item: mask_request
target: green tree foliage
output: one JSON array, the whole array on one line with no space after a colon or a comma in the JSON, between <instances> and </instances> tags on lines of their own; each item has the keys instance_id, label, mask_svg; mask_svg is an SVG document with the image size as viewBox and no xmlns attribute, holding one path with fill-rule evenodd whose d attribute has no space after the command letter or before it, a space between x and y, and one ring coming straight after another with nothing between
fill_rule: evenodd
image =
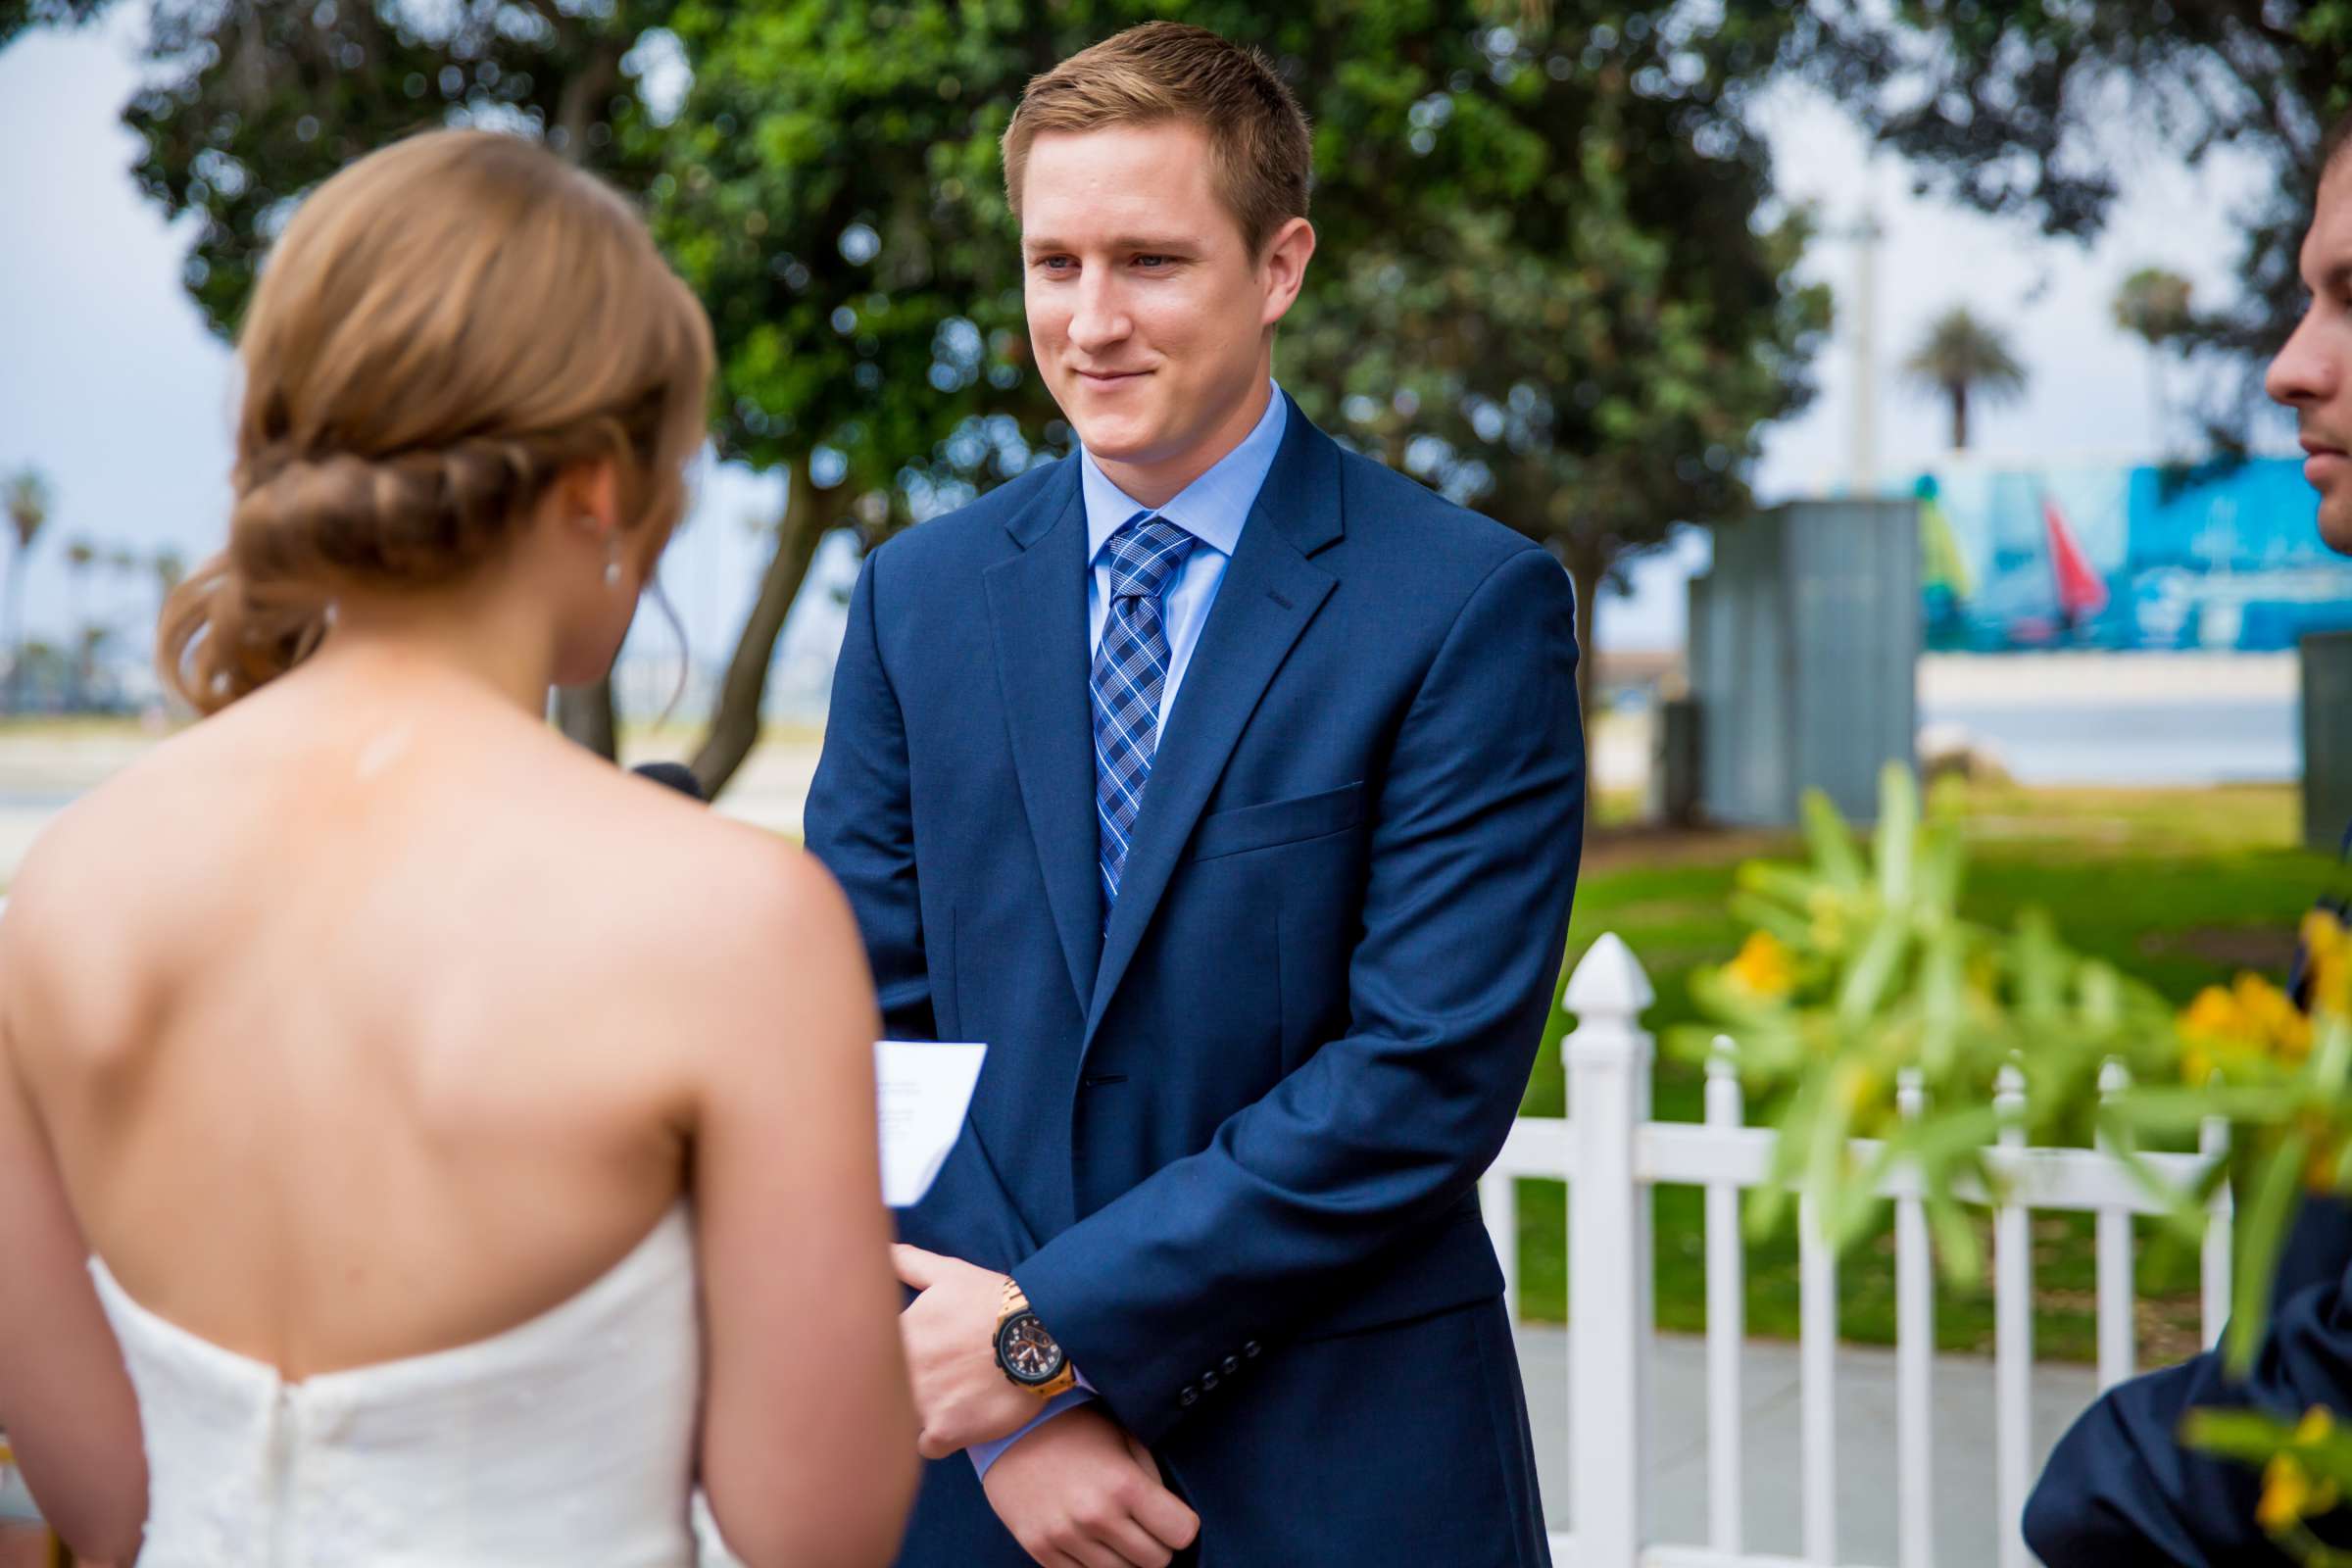
<instances>
[{"instance_id":1,"label":"green tree foliage","mask_svg":"<svg viewBox=\"0 0 2352 1568\"><path fill-rule=\"evenodd\" d=\"M788 473L791 498L771 567L723 684L719 718L692 765L707 780L729 772L756 740L754 696L809 557L826 529L848 520L867 539L963 501L1067 441L1038 379L1028 370L1016 254L994 150L1022 83L1052 61L1014 6L686 3L672 20L693 82L674 121L642 138L664 162L653 188L656 232L710 311L722 357L715 438L722 454Z\"/></svg>"},{"instance_id":2,"label":"green tree foliage","mask_svg":"<svg viewBox=\"0 0 2352 1568\"><path fill-rule=\"evenodd\" d=\"M1736 515L1760 426L1803 402L1805 360L1828 319L1827 295L1789 281L1805 234L1801 218L1771 209L1767 158L1740 116L1748 82L1775 56L1789 24L1777 7L1691 24L1677 9L1437 3L1152 6L1076 1L1051 7L769 2L682 5L673 24L695 65L695 87L671 140L673 180L660 187L663 237L723 317L729 448L782 462L812 439L877 518L916 515L1012 472L1068 441L1027 362L1013 236L994 149L1022 81L1071 52L1149 16L1174 13L1264 51L1299 92L1314 126L1317 260L1278 348L1278 372L1317 418L1343 437L1553 546L1578 578L1590 632L1595 589L1628 554L1662 543L1674 522Z\"/></svg>"},{"instance_id":3,"label":"green tree foliage","mask_svg":"<svg viewBox=\"0 0 2352 1568\"><path fill-rule=\"evenodd\" d=\"M607 0L592 7L538 0L451 0L399 4L386 0L153 0L145 6L151 76L122 112L145 145L133 177L170 217L197 219L181 280L217 333L232 335L250 296L262 258L302 194L348 162L417 129L473 122L532 134L628 190L642 192L655 171L622 152L645 110L630 53L673 9L667 0ZM566 732L610 755L613 734L609 691L602 685L565 695L562 715ZM104 0L17 0L0 11L0 43L26 24L86 23L106 8Z\"/></svg>"},{"instance_id":4,"label":"green tree foliage","mask_svg":"<svg viewBox=\"0 0 2352 1568\"><path fill-rule=\"evenodd\" d=\"M2151 420L2160 437L2168 423L2169 408L2163 385L2163 366L2166 356L2178 353L2196 325L2192 309L2193 285L2187 277L2162 268L2143 266L2132 270L2122 280L2110 307L2117 327L2141 339L2147 348Z\"/></svg>"},{"instance_id":5,"label":"green tree foliage","mask_svg":"<svg viewBox=\"0 0 2352 1568\"><path fill-rule=\"evenodd\" d=\"M2120 284L2111 308L2117 326L2142 339L2153 351L2167 346L2188 329L2194 319L2191 314L2193 287L2188 278L2159 267L2141 267L2129 273Z\"/></svg>"},{"instance_id":6,"label":"green tree foliage","mask_svg":"<svg viewBox=\"0 0 2352 1568\"><path fill-rule=\"evenodd\" d=\"M1984 212L2032 216L2049 232L2088 239L2100 232L2119 191L2116 154L2124 141L2153 140L2193 164L2223 146L2259 157L2276 177L2250 194L2237 295L2193 312L2179 344L2214 352L2248 371L2206 416L2217 438L2239 439L2247 412L2260 407L2259 366L2283 340L2303 307L2295 261L2318 175L2319 150L2328 121L2352 103L2352 8L2337 0L2032 0L1996 5L1970 0L1824 0L1803 9L1783 59L1852 109L1872 132L1913 161L1923 180Z\"/></svg>"},{"instance_id":7,"label":"green tree foliage","mask_svg":"<svg viewBox=\"0 0 2352 1568\"><path fill-rule=\"evenodd\" d=\"M1791 39L1788 7L1472 0L1144 5L1134 0L618 0L601 7L475 0L437 7L347 0L318 7L151 0L165 74L127 115L150 144L140 176L168 209L204 218L187 281L220 326L231 324L286 202L343 161L416 125L466 120L556 133L591 167L645 195L659 237L711 311L722 357L714 434L721 454L790 474L788 509L696 771L715 787L748 752L773 640L821 532L847 521L868 536L923 518L1067 448L1069 437L1028 360L1015 238L995 147L1024 81L1073 51L1148 17L1174 14L1264 50L1300 93L1315 128L1317 259L1278 352L1281 378L1334 433L1549 544L1578 578L1590 644L1594 590L1630 554L1661 543L1674 523L1735 517L1761 425L1804 401L1806 359L1828 320L1827 293L1792 283L1804 219L1772 203L1766 154L1742 119L1745 96Z\"/></svg>"}]
</instances>

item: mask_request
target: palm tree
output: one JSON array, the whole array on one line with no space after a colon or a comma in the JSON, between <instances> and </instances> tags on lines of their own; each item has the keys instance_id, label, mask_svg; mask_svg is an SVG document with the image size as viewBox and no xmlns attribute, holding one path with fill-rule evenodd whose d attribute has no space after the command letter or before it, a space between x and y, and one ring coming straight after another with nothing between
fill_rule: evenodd
<instances>
[{"instance_id":1,"label":"palm tree","mask_svg":"<svg viewBox=\"0 0 2352 1568\"><path fill-rule=\"evenodd\" d=\"M2192 322L2190 279L2158 267L2142 267L2130 273L2120 284L2111 306L2115 322L2121 329L2142 339L2148 348L2151 424L2161 445L2167 413L2162 381L2162 357L2167 350L2179 348Z\"/></svg>"},{"instance_id":2,"label":"palm tree","mask_svg":"<svg viewBox=\"0 0 2352 1568\"><path fill-rule=\"evenodd\" d=\"M80 656L76 661L74 697L76 708L85 699L97 647L87 634L96 628L85 623L84 613L87 578L100 556L97 546L84 535L69 540L67 551L71 599L69 613L70 626L77 639L76 646Z\"/></svg>"},{"instance_id":3,"label":"palm tree","mask_svg":"<svg viewBox=\"0 0 2352 1568\"><path fill-rule=\"evenodd\" d=\"M2029 374L2012 354L2000 330L1977 319L1964 306L1955 306L1934 320L1919 347L1904 364L1903 370L1921 388L1950 400L1952 446L1957 451L1968 448L1970 398L1981 394L1986 401L2012 401L2023 395Z\"/></svg>"},{"instance_id":4,"label":"palm tree","mask_svg":"<svg viewBox=\"0 0 2352 1568\"><path fill-rule=\"evenodd\" d=\"M13 654L9 676L10 709L21 708L25 649L22 617L22 597L25 559L51 514L52 496L48 483L37 470L26 466L0 483L0 508L5 508L16 541L7 581L8 641Z\"/></svg>"},{"instance_id":5,"label":"palm tree","mask_svg":"<svg viewBox=\"0 0 2352 1568\"><path fill-rule=\"evenodd\" d=\"M92 700L95 673L115 638L115 632L107 626L92 622L79 627L74 644L74 700L77 710L85 710Z\"/></svg>"},{"instance_id":6,"label":"palm tree","mask_svg":"<svg viewBox=\"0 0 2352 1568\"><path fill-rule=\"evenodd\" d=\"M157 597L157 612L153 623L160 623L163 607L187 574L187 564L179 549L167 545L158 548L146 563Z\"/></svg>"},{"instance_id":7,"label":"palm tree","mask_svg":"<svg viewBox=\"0 0 2352 1568\"><path fill-rule=\"evenodd\" d=\"M148 562L148 567L159 590L159 597L167 599L186 575L185 559L178 550L169 545L158 549Z\"/></svg>"}]
</instances>

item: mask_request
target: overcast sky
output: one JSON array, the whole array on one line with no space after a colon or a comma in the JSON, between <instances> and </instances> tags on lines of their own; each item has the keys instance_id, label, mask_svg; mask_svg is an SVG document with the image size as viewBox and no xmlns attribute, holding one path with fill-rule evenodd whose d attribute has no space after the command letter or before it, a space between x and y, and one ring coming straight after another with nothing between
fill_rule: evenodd
<instances>
[{"instance_id":1,"label":"overcast sky","mask_svg":"<svg viewBox=\"0 0 2352 1568\"><path fill-rule=\"evenodd\" d=\"M107 25L73 34L31 32L0 56L0 473L29 461L52 480L58 504L27 579L27 618L35 635L63 636L77 609L142 623L153 612L146 580L100 578L87 606L73 606L64 547L76 536L146 555L169 542L194 560L219 545L224 526L232 386L228 349L207 332L176 280L187 241L139 196L127 172L138 145L117 118L135 81L143 6L117 6ZM1882 476L1913 474L1943 451L1943 409L1907 389L1893 369L1935 314L1960 303L2006 327L2033 379L2024 401L1975 413L1978 447L2015 460L2143 459L2160 450L2144 349L2111 325L2107 305L2118 279L2137 265L2162 265L2190 276L2203 300L2227 297L2237 247L2231 217L2263 175L2251 164L2221 162L2192 173L2123 130L2115 152L2127 196L2095 248L2043 240L2027 224L1990 220L1911 195L1908 172L1890 159L1868 160L1863 140L1836 108L1805 92L1777 90L1762 109L1785 196L1818 203L1830 228L1850 224L1870 194L1886 233L1877 258L1877 453ZM775 483L722 469L707 480L695 517L667 558L663 574L702 660L723 657L751 596L760 549L745 521L775 511ZM1770 430L1756 483L1767 500L1838 489L1853 471L1855 245L1825 237L1806 265L1838 291L1841 326L1818 366L1821 395L1802 416ZM1605 606L1603 647L1660 647L1680 642L1682 576L1702 547L1641 568L1634 598ZM640 623L653 648L668 652L668 634L651 614ZM2271 424L2268 444L2291 451L2291 427Z\"/></svg>"}]
</instances>

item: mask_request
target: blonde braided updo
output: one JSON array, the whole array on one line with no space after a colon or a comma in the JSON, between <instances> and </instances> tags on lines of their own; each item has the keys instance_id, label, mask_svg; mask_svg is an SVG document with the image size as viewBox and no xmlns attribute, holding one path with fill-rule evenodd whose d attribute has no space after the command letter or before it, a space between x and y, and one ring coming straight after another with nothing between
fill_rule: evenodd
<instances>
[{"instance_id":1,"label":"blonde braided updo","mask_svg":"<svg viewBox=\"0 0 2352 1568\"><path fill-rule=\"evenodd\" d=\"M354 163L307 198L272 250L238 339L244 379L228 542L167 599L158 630L158 659L166 682L200 712L212 712L293 667L320 642L330 602L341 585L430 589L455 582L501 554L558 475L578 464L612 463L632 544L649 570L686 508L685 466L703 443L713 352L702 306L662 260L640 219L612 189L530 140L479 130L417 135Z\"/></svg>"}]
</instances>

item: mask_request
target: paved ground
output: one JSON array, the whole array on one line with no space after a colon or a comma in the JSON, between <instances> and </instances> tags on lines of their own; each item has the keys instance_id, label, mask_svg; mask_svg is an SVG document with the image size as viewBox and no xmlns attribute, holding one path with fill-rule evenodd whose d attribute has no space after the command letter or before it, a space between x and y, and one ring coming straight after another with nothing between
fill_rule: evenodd
<instances>
[{"instance_id":1,"label":"paved ground","mask_svg":"<svg viewBox=\"0 0 2352 1568\"><path fill-rule=\"evenodd\" d=\"M1896 1559L1894 1366L1891 1350L1846 1347L1838 1361L1838 1560L1846 1564L1891 1565ZM1933 1384L1937 1416L1934 1467L1935 1559L1940 1568L1971 1568L1995 1561L1992 1364L1985 1356L1938 1356ZM1797 1346L1753 1341L1746 1347L1742 1369L1745 1550L1795 1555L1799 1548L1801 1477ZM1657 1344L1653 1538L1661 1542L1704 1544L1708 1528L1703 1339L1668 1335ZM1554 1530L1574 1528L1568 1505L1568 1350L1564 1328L1523 1327L1519 1341L1548 1522ZM2034 1375L2035 1466L2093 1394L2096 1380L2088 1366L2038 1364Z\"/></svg>"}]
</instances>

